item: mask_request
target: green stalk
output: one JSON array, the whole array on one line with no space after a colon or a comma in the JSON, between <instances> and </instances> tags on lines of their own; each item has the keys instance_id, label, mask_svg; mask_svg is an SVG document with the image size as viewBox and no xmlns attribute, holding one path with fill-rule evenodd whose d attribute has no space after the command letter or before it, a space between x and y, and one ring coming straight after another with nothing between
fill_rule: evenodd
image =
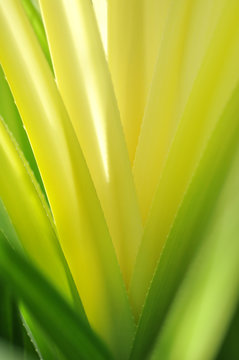
<instances>
[{"instance_id":1,"label":"green stalk","mask_svg":"<svg viewBox=\"0 0 239 360\"><path fill-rule=\"evenodd\" d=\"M42 177L53 215L62 248L80 295L89 320L93 327L107 342L117 358L126 357L130 347L134 325L125 289L113 246L98 199L78 142L48 65L19 1L11 0L0 3L0 45L3 50L0 55L0 59L31 142L33 149Z\"/></svg>"}]
</instances>

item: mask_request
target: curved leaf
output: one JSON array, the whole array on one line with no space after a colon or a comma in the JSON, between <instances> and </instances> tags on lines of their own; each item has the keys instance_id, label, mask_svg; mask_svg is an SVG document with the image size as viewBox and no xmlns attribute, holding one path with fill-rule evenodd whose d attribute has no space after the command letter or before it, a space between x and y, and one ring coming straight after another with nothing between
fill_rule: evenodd
<instances>
[{"instance_id":1,"label":"curved leaf","mask_svg":"<svg viewBox=\"0 0 239 360\"><path fill-rule=\"evenodd\" d=\"M139 360L147 354L157 335L162 326L174 296L194 255L204 238L204 235L216 204L217 199L235 154L238 145L239 125L239 87L237 86L207 146L192 180L168 237L159 261L148 293L146 299L139 322L131 358Z\"/></svg>"},{"instance_id":2,"label":"curved leaf","mask_svg":"<svg viewBox=\"0 0 239 360\"><path fill-rule=\"evenodd\" d=\"M118 260L127 285L131 277L139 244L142 236L142 227L132 174L120 121L120 117L109 73L96 22L92 5L88 0L74 0L70 1L64 0L40 0L41 7L51 51L58 87L74 128L95 186L116 252ZM55 18L55 11L59 14Z\"/></svg>"},{"instance_id":3,"label":"curved leaf","mask_svg":"<svg viewBox=\"0 0 239 360\"><path fill-rule=\"evenodd\" d=\"M210 360L215 358L215 354L221 342L229 322L235 310L239 296L239 243L238 239L239 225L238 221L239 205L238 187L239 179L239 173L238 169L239 159L238 154L225 185L221 194L209 228L205 236L204 245L196 257L185 280L181 286L167 317L150 360L156 360L161 358L167 360L181 359L188 360ZM235 354L231 356L227 355L227 359L235 358Z\"/></svg>"},{"instance_id":4,"label":"curved leaf","mask_svg":"<svg viewBox=\"0 0 239 360\"><path fill-rule=\"evenodd\" d=\"M118 357L128 353L131 344L134 325L126 292L114 249L99 201L97 196L77 139L60 96L54 79L30 25L19 2L14 0L0 2L0 59L31 142L42 177L53 215L61 245L91 325L102 335Z\"/></svg>"},{"instance_id":5,"label":"curved leaf","mask_svg":"<svg viewBox=\"0 0 239 360\"><path fill-rule=\"evenodd\" d=\"M26 305L31 315L44 330L52 341L54 342L66 358L74 360L83 359L87 360L96 359L111 359L109 353L103 344L90 328L66 302L60 295L45 279L36 269L35 267L22 256L11 248L0 232L0 263L1 275L8 283L15 295L21 298Z\"/></svg>"},{"instance_id":6,"label":"curved leaf","mask_svg":"<svg viewBox=\"0 0 239 360\"><path fill-rule=\"evenodd\" d=\"M239 4L236 0L228 3L217 25L211 42L192 90L184 112L181 119L161 176L147 222L137 258L131 288L131 293L133 300L133 305L136 309L137 315L140 312L156 266L180 207L193 177L199 161L203 154L212 133L217 126L219 120L239 80L238 64L239 60L239 30L238 26L239 16ZM237 122L232 117L231 122ZM219 138L219 142L223 141Z\"/></svg>"}]
</instances>

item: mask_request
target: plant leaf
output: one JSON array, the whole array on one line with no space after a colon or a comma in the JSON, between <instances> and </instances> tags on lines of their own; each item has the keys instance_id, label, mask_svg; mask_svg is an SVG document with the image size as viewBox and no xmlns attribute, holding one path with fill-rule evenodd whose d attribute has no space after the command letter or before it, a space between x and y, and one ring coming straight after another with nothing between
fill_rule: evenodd
<instances>
[{"instance_id":1,"label":"plant leaf","mask_svg":"<svg viewBox=\"0 0 239 360\"><path fill-rule=\"evenodd\" d=\"M34 176L24 158L13 139L12 140L3 122L0 119L0 161L2 170L0 174L0 196L3 202L14 226L17 236L12 235L13 231L9 220L5 220L4 230L6 230L6 235L14 242L14 247L19 246L19 239L22 246L28 255L42 270L68 299L71 298L70 288L65 270L67 266L64 262L62 253L55 232L54 226L51 220L51 215L43 196L40 192L38 185L34 178ZM16 204L16 193L17 195L17 207Z\"/></svg>"},{"instance_id":2,"label":"plant leaf","mask_svg":"<svg viewBox=\"0 0 239 360\"><path fill-rule=\"evenodd\" d=\"M135 182L138 195L141 212L144 224L148 216L153 198L157 188L169 150L180 120L194 82L211 39L214 30L226 1L211 0L213 1L202 0L198 1L194 0L180 0L176 2L173 2L170 8L159 51L159 54L150 91L143 121L138 145L133 170Z\"/></svg>"},{"instance_id":3,"label":"plant leaf","mask_svg":"<svg viewBox=\"0 0 239 360\"><path fill-rule=\"evenodd\" d=\"M108 1L108 60L120 112L130 159L133 164L141 123L143 118L147 95L149 90L161 37L163 25L167 16L170 0L157 1L153 0L123 0L119 1Z\"/></svg>"},{"instance_id":4,"label":"plant leaf","mask_svg":"<svg viewBox=\"0 0 239 360\"><path fill-rule=\"evenodd\" d=\"M108 5L107 0L92 0L97 21L99 30L100 32L101 38L105 53L107 56L108 46L108 33L107 35L108 30L107 26L108 12Z\"/></svg>"},{"instance_id":5,"label":"plant leaf","mask_svg":"<svg viewBox=\"0 0 239 360\"><path fill-rule=\"evenodd\" d=\"M17 348L15 348L13 349L11 345L2 341L0 341L0 358L6 360L32 360L36 359L35 357L27 355L27 358L26 356L23 352Z\"/></svg>"},{"instance_id":6,"label":"plant leaf","mask_svg":"<svg viewBox=\"0 0 239 360\"><path fill-rule=\"evenodd\" d=\"M11 248L6 239L0 233L0 263L1 275L8 283L15 295L20 297L27 307L32 316L44 330L52 341L54 342L66 358L77 359L110 359L111 357L103 344L99 339L81 318L72 309L54 288L46 280L37 270L35 267L22 256Z\"/></svg>"},{"instance_id":7,"label":"plant leaf","mask_svg":"<svg viewBox=\"0 0 239 360\"><path fill-rule=\"evenodd\" d=\"M24 328L23 323L17 303L8 287L4 283L0 283L0 295L1 293L0 302L0 338L2 338L17 346L24 348L24 355L26 358L32 354L36 355L35 348L37 348L36 344L33 345L29 337ZM5 208L3 203L0 198L0 230L5 236L8 240L10 245L14 248L23 253L23 248ZM38 343L38 347L42 348L42 344Z\"/></svg>"},{"instance_id":8,"label":"plant leaf","mask_svg":"<svg viewBox=\"0 0 239 360\"><path fill-rule=\"evenodd\" d=\"M230 165L234 157L235 151L238 145L239 126L238 111L239 87L237 86L215 130L199 163L189 188L182 203L170 232L163 250L153 278L139 322L133 349L132 354L132 359L141 359L146 355L155 339L155 337L162 326L168 310L179 285L183 278L189 264L203 239L204 234L215 206L217 197L224 182Z\"/></svg>"},{"instance_id":9,"label":"plant leaf","mask_svg":"<svg viewBox=\"0 0 239 360\"><path fill-rule=\"evenodd\" d=\"M40 0L41 7L52 56L58 87L79 141L95 186L116 251L120 266L127 285L132 274L138 248L142 234L142 227L131 170L117 106L112 84L94 14L92 4L87 0L74 0L70 1L60 0ZM54 15L57 10L57 19Z\"/></svg>"},{"instance_id":10,"label":"plant leaf","mask_svg":"<svg viewBox=\"0 0 239 360\"><path fill-rule=\"evenodd\" d=\"M21 244L15 230L11 221L9 217L5 207L0 197L0 230L9 240L13 248L18 248L18 250L21 250L22 248Z\"/></svg>"},{"instance_id":11,"label":"plant leaf","mask_svg":"<svg viewBox=\"0 0 239 360\"><path fill-rule=\"evenodd\" d=\"M21 0L24 7L26 13L37 37L40 45L51 69L53 71L52 61L51 58L50 54L46 35L44 27L42 22L41 15L39 11L33 3L32 0Z\"/></svg>"},{"instance_id":12,"label":"plant leaf","mask_svg":"<svg viewBox=\"0 0 239 360\"><path fill-rule=\"evenodd\" d=\"M224 360L232 358L238 358L239 356L238 340L239 322L239 300L238 303L235 313L234 313L232 318L230 324L223 342L220 348L216 357L214 358L217 360Z\"/></svg>"},{"instance_id":13,"label":"plant leaf","mask_svg":"<svg viewBox=\"0 0 239 360\"><path fill-rule=\"evenodd\" d=\"M234 1L227 4L217 26L200 71L196 80L173 142L159 182L147 223L145 229L144 234L137 258L132 282L131 293L133 298L133 305L139 314L157 263L180 207L201 157L206 147L207 143L219 120L239 80L238 64L239 58L239 30L238 26L239 16L239 3ZM238 120L232 118L231 122ZM219 137L218 144L222 141Z\"/></svg>"},{"instance_id":14,"label":"plant leaf","mask_svg":"<svg viewBox=\"0 0 239 360\"><path fill-rule=\"evenodd\" d=\"M77 139L58 91L54 79L33 32L19 1L10 0L6 2L0 2L0 59L31 142L42 177L53 215L61 245L91 325L104 339L118 357L128 354L135 326L133 320L125 288L113 246L97 196Z\"/></svg>"},{"instance_id":15,"label":"plant leaf","mask_svg":"<svg viewBox=\"0 0 239 360\"><path fill-rule=\"evenodd\" d=\"M43 191L44 189L42 182L36 162L25 130L16 106L8 84L7 82L1 66L0 67L0 116L1 116L16 140L31 168L34 173L37 180Z\"/></svg>"},{"instance_id":16,"label":"plant leaf","mask_svg":"<svg viewBox=\"0 0 239 360\"><path fill-rule=\"evenodd\" d=\"M237 155L218 204L205 238L204 245L190 268L189 273L181 286L167 317L151 357L152 360L161 359L207 360L214 359L216 351L222 340L226 328L235 310L239 296L239 247L238 236L239 226L238 221L239 203L238 190L239 174L238 170L239 156Z\"/></svg>"}]
</instances>

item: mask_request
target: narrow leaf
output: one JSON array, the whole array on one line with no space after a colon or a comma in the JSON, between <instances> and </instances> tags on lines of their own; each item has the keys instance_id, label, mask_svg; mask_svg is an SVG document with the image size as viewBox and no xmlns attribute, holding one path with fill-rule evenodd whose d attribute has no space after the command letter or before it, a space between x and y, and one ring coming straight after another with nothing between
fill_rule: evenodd
<instances>
[{"instance_id":1,"label":"narrow leaf","mask_svg":"<svg viewBox=\"0 0 239 360\"><path fill-rule=\"evenodd\" d=\"M11 248L4 237L0 233L0 262L1 276L8 281L9 286L11 286L13 292L23 300L31 314L45 331L50 338L67 358L76 359L83 359L87 360L94 359L111 359L110 355L100 340L90 329L82 319L72 309L59 294L45 279L36 269L35 267L22 256Z\"/></svg>"},{"instance_id":2,"label":"narrow leaf","mask_svg":"<svg viewBox=\"0 0 239 360\"><path fill-rule=\"evenodd\" d=\"M16 140L32 170L34 173L37 180L43 191L44 189L40 175L29 141L18 111L5 76L1 66L0 67L0 116L1 116Z\"/></svg>"},{"instance_id":3,"label":"narrow leaf","mask_svg":"<svg viewBox=\"0 0 239 360\"><path fill-rule=\"evenodd\" d=\"M164 23L167 16L170 0L163 1L147 0L129 0L113 1L109 0L108 5L108 60L120 112L131 163L133 163L140 130L141 123L143 118L147 95L149 90L154 68L156 60Z\"/></svg>"},{"instance_id":4,"label":"narrow leaf","mask_svg":"<svg viewBox=\"0 0 239 360\"><path fill-rule=\"evenodd\" d=\"M204 0L180 0L172 3L165 26L151 88L148 99L136 154L133 170L134 176L143 222L146 222L152 203L167 157L172 142L196 77L209 44L214 30L221 13L227 2L224 0L214 0L210 1ZM196 122L194 114L191 115L192 123ZM216 54L212 64L216 63ZM201 95L197 94L198 99ZM198 108L195 106L194 111Z\"/></svg>"},{"instance_id":5,"label":"narrow leaf","mask_svg":"<svg viewBox=\"0 0 239 360\"><path fill-rule=\"evenodd\" d=\"M146 355L154 341L156 336L161 328L175 294L195 253L204 239L204 235L216 204L217 199L238 145L239 125L239 120L238 116L239 110L238 106L239 102L239 87L237 86L208 144L199 164L173 225L170 231L159 261L149 290L146 299L139 322L136 336L132 353L132 359L141 359Z\"/></svg>"},{"instance_id":6,"label":"narrow leaf","mask_svg":"<svg viewBox=\"0 0 239 360\"><path fill-rule=\"evenodd\" d=\"M141 222L131 170L117 106L108 68L91 2L87 0L51 0L40 0L41 7L49 41L58 87L73 125L92 177L118 257L119 263L127 285L131 276L142 232ZM58 18L54 16L57 10Z\"/></svg>"},{"instance_id":7,"label":"narrow leaf","mask_svg":"<svg viewBox=\"0 0 239 360\"><path fill-rule=\"evenodd\" d=\"M210 360L215 358L215 355L224 335L225 328L227 327L236 307L239 293L239 247L238 236L239 226L238 222L239 202L238 190L239 174L238 170L239 158L238 155L233 165L213 216L212 223L207 232L204 246L198 254L190 269L190 271L182 285L178 294L168 315L152 355L150 359L155 360L161 358L167 360L171 359L198 360ZM235 356L230 357L228 353L228 359Z\"/></svg>"},{"instance_id":8,"label":"narrow leaf","mask_svg":"<svg viewBox=\"0 0 239 360\"><path fill-rule=\"evenodd\" d=\"M19 1L10 0L6 2L0 2L0 44L1 48L0 59L31 142L42 177L53 215L61 245L75 282L91 325L97 330L111 347L117 357L123 357L128 353L131 344L134 325L125 288L113 246L98 198L91 179L77 139L60 96L54 79L34 34Z\"/></svg>"},{"instance_id":9,"label":"narrow leaf","mask_svg":"<svg viewBox=\"0 0 239 360\"><path fill-rule=\"evenodd\" d=\"M28 255L42 270L68 299L71 298L70 289L62 260L63 256L61 252L55 232L53 224L50 220L51 216L50 212L31 171L16 144L9 134L3 122L0 119L0 161L1 165L0 180L0 196L10 217L22 246ZM12 241L16 241L15 248L18 244L18 240L15 235L13 240L11 234L13 230L9 229L11 224L5 222L5 226L6 234ZM17 203L16 200L16 193L17 195Z\"/></svg>"},{"instance_id":10,"label":"narrow leaf","mask_svg":"<svg viewBox=\"0 0 239 360\"><path fill-rule=\"evenodd\" d=\"M141 308L162 250L164 246L193 176L210 137L215 129L222 114L239 80L238 64L239 60L239 30L238 26L239 16L239 5L238 1L231 1L226 7L215 30L214 34L201 68L190 95L187 105L180 121L178 129L171 147L160 179L146 226L142 242L139 250L132 282L132 293L137 304L137 312ZM237 119L231 118L232 123L236 123ZM218 144L224 140L218 138Z\"/></svg>"},{"instance_id":11,"label":"narrow leaf","mask_svg":"<svg viewBox=\"0 0 239 360\"><path fill-rule=\"evenodd\" d=\"M39 11L33 3L32 0L21 0L24 7L26 13L37 37L40 45L46 58L51 69L53 72L53 68L50 54L47 40L44 27L42 21L41 16Z\"/></svg>"}]
</instances>

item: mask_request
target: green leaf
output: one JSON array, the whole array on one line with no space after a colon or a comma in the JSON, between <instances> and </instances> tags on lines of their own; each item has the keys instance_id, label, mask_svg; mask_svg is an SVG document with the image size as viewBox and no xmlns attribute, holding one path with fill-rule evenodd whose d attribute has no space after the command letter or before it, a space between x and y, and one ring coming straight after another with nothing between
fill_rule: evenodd
<instances>
[{"instance_id":1,"label":"green leaf","mask_svg":"<svg viewBox=\"0 0 239 360\"><path fill-rule=\"evenodd\" d=\"M143 120L134 163L133 171L143 222L145 223L149 214L152 203L168 153L179 123L190 93L210 42L216 25L227 0L199 0L179 0L175 1L149 0L147 4L154 1L161 7L169 6L167 19L162 36L157 60ZM193 123L196 124L196 117L192 114ZM154 16L158 19L159 13L156 11ZM197 100L199 101L201 95L197 93Z\"/></svg>"},{"instance_id":2,"label":"green leaf","mask_svg":"<svg viewBox=\"0 0 239 360\"><path fill-rule=\"evenodd\" d=\"M28 134L42 177L52 212L60 243L91 325L106 341L117 356L129 353L135 327L125 287L112 242L100 203L98 198L77 138L48 65L19 1L9 0L0 3L0 59ZM98 306L99 301L102 306Z\"/></svg>"},{"instance_id":3,"label":"green leaf","mask_svg":"<svg viewBox=\"0 0 239 360\"><path fill-rule=\"evenodd\" d=\"M119 264L127 286L132 274L137 252L142 235L142 226L130 164L113 88L92 5L89 0L73 0L69 3L63 0L40 0L41 7L52 56L58 87L81 147L95 187L116 252ZM58 17L54 16L57 11Z\"/></svg>"},{"instance_id":4,"label":"green leaf","mask_svg":"<svg viewBox=\"0 0 239 360\"><path fill-rule=\"evenodd\" d=\"M41 188L44 192L44 188L34 155L21 119L15 103L8 84L3 71L2 67L0 65L0 116L1 116L16 140L32 170Z\"/></svg>"},{"instance_id":5,"label":"green leaf","mask_svg":"<svg viewBox=\"0 0 239 360\"><path fill-rule=\"evenodd\" d=\"M0 174L0 196L11 220L11 222L1 206L2 212L0 222L0 226L13 245L19 247L19 240L22 247L28 255L44 272L68 299L76 298L73 282L68 274L69 270L65 260L57 238L51 214L34 176L24 158L14 139L12 138L3 122L0 120L0 160L2 170ZM16 193L17 195L17 204L16 201ZM14 225L14 231L12 224Z\"/></svg>"},{"instance_id":6,"label":"green leaf","mask_svg":"<svg viewBox=\"0 0 239 360\"><path fill-rule=\"evenodd\" d=\"M108 351L101 341L97 336L68 304L61 296L40 273L38 270L19 253L15 252L10 246L4 236L0 233L0 263L1 277L6 281L11 288L14 294L20 298L24 303L31 315L59 349L66 358L74 360L83 359L87 360L96 359L102 360L111 358Z\"/></svg>"},{"instance_id":7,"label":"green leaf","mask_svg":"<svg viewBox=\"0 0 239 360\"><path fill-rule=\"evenodd\" d=\"M26 13L35 33L38 39L40 45L46 58L49 65L53 73L53 67L49 49L46 35L39 8L37 9L32 0L21 0Z\"/></svg>"},{"instance_id":8,"label":"green leaf","mask_svg":"<svg viewBox=\"0 0 239 360\"><path fill-rule=\"evenodd\" d=\"M136 336L132 353L132 359L139 359L144 358L150 349L162 325L177 289L184 276L188 266L201 242L214 209L218 195L226 177L228 169L234 157L235 151L238 145L239 125L239 87L237 86L209 141L203 156L200 161L191 183L176 218L168 237L154 275L139 322Z\"/></svg>"},{"instance_id":9,"label":"green leaf","mask_svg":"<svg viewBox=\"0 0 239 360\"><path fill-rule=\"evenodd\" d=\"M22 249L22 246L20 241L15 230L7 212L7 211L0 197L0 231L8 238L10 242L12 247L15 248Z\"/></svg>"},{"instance_id":10,"label":"green leaf","mask_svg":"<svg viewBox=\"0 0 239 360\"><path fill-rule=\"evenodd\" d=\"M35 358L35 357L27 355L27 358L23 351L17 348L13 348L11 345L6 342L4 342L0 341L0 358L3 360L34 360Z\"/></svg>"},{"instance_id":11,"label":"green leaf","mask_svg":"<svg viewBox=\"0 0 239 360\"><path fill-rule=\"evenodd\" d=\"M238 221L239 205L238 187L239 179L239 155L238 153L233 165L214 212L210 226L207 231L202 249L198 253L178 293L168 314L150 359L154 360L159 359L210 360L215 358L215 354L223 338L225 330L235 310L239 296L239 243L238 239L239 225ZM228 353L228 359L235 359L235 353L231 358Z\"/></svg>"},{"instance_id":12,"label":"green leaf","mask_svg":"<svg viewBox=\"0 0 239 360\"><path fill-rule=\"evenodd\" d=\"M23 345L22 344L22 324L16 302L11 292L4 283L0 282L0 338L5 340L12 344L19 346Z\"/></svg>"},{"instance_id":13,"label":"green leaf","mask_svg":"<svg viewBox=\"0 0 239 360\"><path fill-rule=\"evenodd\" d=\"M55 348L48 340L45 334L43 334L38 325L33 321L29 315L27 310L22 306L19 307L11 292L8 288L7 284L0 283L1 287L0 288L0 337L5 339L14 344L24 348L24 355L27 359L28 354L35 353L35 349L47 360L55 360L56 354ZM0 198L0 230L5 236L12 247L23 253L24 247L26 251L27 245L26 247L27 238L21 243L18 237L4 205ZM18 196L18 204L24 219L26 215L25 211L21 210L26 209L26 205L21 204L20 200L20 196ZM77 309L79 309L84 319L84 313L81 308L79 303L79 299L76 299ZM39 244L39 241L35 251L40 255L41 255ZM11 183L11 176L5 172L4 175L7 175L7 181ZM28 215L28 227L32 226L30 217ZM45 264L45 257L43 256L40 267ZM38 214L32 208L31 213ZM24 181L20 180L20 184L24 184ZM47 268L50 268L49 263L47 263ZM33 254L28 254L30 258ZM12 219L16 220L14 215ZM30 196L31 192L27 194Z\"/></svg>"},{"instance_id":14,"label":"green leaf","mask_svg":"<svg viewBox=\"0 0 239 360\"><path fill-rule=\"evenodd\" d=\"M239 16L239 3L234 1L225 4L224 0L220 0L225 8L216 27L190 94L186 106L179 122L175 136L167 153L167 158L160 177L155 194L136 261L130 292L133 305L138 316L143 304L157 264L179 210L192 179L212 133L215 129L222 114L239 80L238 64L239 60L239 30L238 26ZM221 139L217 140L220 145ZM146 173L147 177L151 175Z\"/></svg>"},{"instance_id":15,"label":"green leaf","mask_svg":"<svg viewBox=\"0 0 239 360\"><path fill-rule=\"evenodd\" d=\"M216 357L214 358L217 360L222 360L235 359L239 358L238 334L239 333L239 301L235 312L232 318L230 324L223 342L220 348Z\"/></svg>"},{"instance_id":16,"label":"green leaf","mask_svg":"<svg viewBox=\"0 0 239 360\"><path fill-rule=\"evenodd\" d=\"M167 18L167 14L172 0L126 0L114 1L108 0L108 42L107 50L108 60L118 104L120 112L130 159L131 163L133 163L141 125L144 114L147 96L149 91L163 31L163 28Z\"/></svg>"}]
</instances>

